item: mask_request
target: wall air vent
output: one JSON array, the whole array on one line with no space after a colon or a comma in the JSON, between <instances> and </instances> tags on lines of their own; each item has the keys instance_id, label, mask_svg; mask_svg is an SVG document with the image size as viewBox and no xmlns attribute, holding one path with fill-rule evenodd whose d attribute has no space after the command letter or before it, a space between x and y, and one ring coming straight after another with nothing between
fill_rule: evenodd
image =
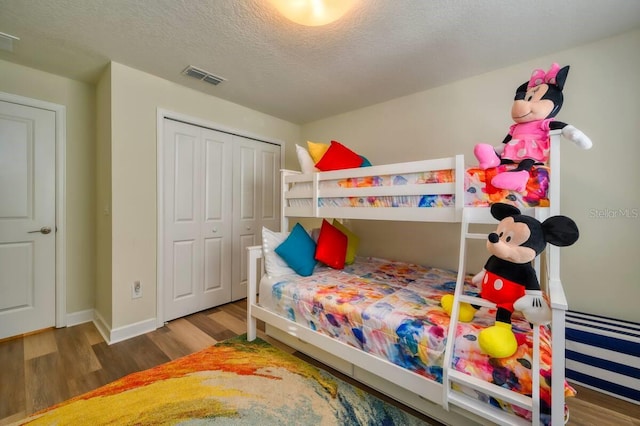
<instances>
[{"instance_id":1,"label":"wall air vent","mask_svg":"<svg viewBox=\"0 0 640 426\"><path fill-rule=\"evenodd\" d=\"M198 68L190 65L182 72L183 74L200 80L213 85L217 85L227 79L212 74L208 72Z\"/></svg>"}]
</instances>

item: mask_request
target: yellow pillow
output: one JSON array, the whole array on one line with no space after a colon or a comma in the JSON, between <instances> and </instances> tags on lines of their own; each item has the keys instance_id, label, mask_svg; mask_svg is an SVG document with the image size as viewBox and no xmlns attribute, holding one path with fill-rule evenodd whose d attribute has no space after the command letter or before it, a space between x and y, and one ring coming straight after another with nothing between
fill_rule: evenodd
<instances>
[{"instance_id":1,"label":"yellow pillow","mask_svg":"<svg viewBox=\"0 0 640 426\"><path fill-rule=\"evenodd\" d=\"M355 259L359 244L359 237L350 230L336 219L333 219L332 225L346 235L348 240L345 260L345 264L352 264Z\"/></svg>"},{"instance_id":2,"label":"yellow pillow","mask_svg":"<svg viewBox=\"0 0 640 426\"><path fill-rule=\"evenodd\" d=\"M312 142L311 141L307 141L308 150L314 162L314 163L318 163L324 155L330 146L329 144Z\"/></svg>"}]
</instances>

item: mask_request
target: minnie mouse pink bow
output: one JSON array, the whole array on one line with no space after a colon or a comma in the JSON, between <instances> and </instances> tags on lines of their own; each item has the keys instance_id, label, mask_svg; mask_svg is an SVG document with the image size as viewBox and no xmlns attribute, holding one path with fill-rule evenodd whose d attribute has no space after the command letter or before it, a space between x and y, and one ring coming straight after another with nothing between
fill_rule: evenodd
<instances>
[{"instance_id":1,"label":"minnie mouse pink bow","mask_svg":"<svg viewBox=\"0 0 640 426\"><path fill-rule=\"evenodd\" d=\"M557 63L553 63L550 69L545 74L545 71L541 69L537 69L533 71L532 75L528 84L528 88L534 87L544 83L551 84L556 84L556 77L560 68L560 67Z\"/></svg>"}]
</instances>

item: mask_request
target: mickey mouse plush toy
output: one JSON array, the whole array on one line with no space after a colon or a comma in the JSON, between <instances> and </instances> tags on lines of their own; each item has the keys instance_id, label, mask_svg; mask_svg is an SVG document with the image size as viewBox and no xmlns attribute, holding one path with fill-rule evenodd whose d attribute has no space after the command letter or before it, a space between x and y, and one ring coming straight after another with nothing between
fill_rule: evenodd
<instances>
[{"instance_id":1,"label":"mickey mouse plush toy","mask_svg":"<svg viewBox=\"0 0 640 426\"><path fill-rule=\"evenodd\" d=\"M524 192L529 177L529 172L535 163L545 163L549 160L550 139L548 131L562 129L562 135L584 149L590 149L593 143L583 132L572 126L554 119L563 104L563 90L570 66L561 67L554 62L549 70L535 69L530 79L517 88L511 112L514 123L500 146L494 147L488 144L477 144L473 150L481 169L487 169L503 164L518 164L516 169L497 174L490 182L497 188Z\"/></svg>"},{"instance_id":2,"label":"mickey mouse plush toy","mask_svg":"<svg viewBox=\"0 0 640 426\"><path fill-rule=\"evenodd\" d=\"M496 203L491 206L491 215L500 221L495 232L489 234L486 246L491 255L482 271L472 278L472 283L482 286L481 297L497 304L496 320L494 325L481 331L478 338L478 342L482 351L494 358L509 357L515 353L518 345L514 334L511 329L511 316L514 310L519 310L531 324L544 324L550 321L550 308L544 299L536 273L531 263L545 248L547 243L557 246L567 246L576 242L579 236L578 228L574 221L568 217L559 215L550 217L541 223L535 218L522 214L518 208L508 204ZM461 303L459 317L461 321L470 322L478 308L467 303ZM453 303L453 295L445 295L440 302L445 310L451 315Z\"/></svg>"}]
</instances>

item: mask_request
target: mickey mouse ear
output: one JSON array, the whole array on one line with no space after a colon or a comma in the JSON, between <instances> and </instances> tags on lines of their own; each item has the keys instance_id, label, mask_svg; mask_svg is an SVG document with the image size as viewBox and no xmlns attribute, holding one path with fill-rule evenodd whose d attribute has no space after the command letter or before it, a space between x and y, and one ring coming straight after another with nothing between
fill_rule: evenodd
<instances>
[{"instance_id":1,"label":"mickey mouse ear","mask_svg":"<svg viewBox=\"0 0 640 426\"><path fill-rule=\"evenodd\" d=\"M517 215L521 213L519 209L509 204L503 203L495 203L491 205L491 213L493 217L499 221L507 217L513 216Z\"/></svg>"},{"instance_id":2,"label":"mickey mouse ear","mask_svg":"<svg viewBox=\"0 0 640 426\"><path fill-rule=\"evenodd\" d=\"M572 245L579 239L579 231L575 222L568 217L559 215L560 216L553 216L545 220L542 224L542 226L546 241L550 244L561 247Z\"/></svg>"}]
</instances>

